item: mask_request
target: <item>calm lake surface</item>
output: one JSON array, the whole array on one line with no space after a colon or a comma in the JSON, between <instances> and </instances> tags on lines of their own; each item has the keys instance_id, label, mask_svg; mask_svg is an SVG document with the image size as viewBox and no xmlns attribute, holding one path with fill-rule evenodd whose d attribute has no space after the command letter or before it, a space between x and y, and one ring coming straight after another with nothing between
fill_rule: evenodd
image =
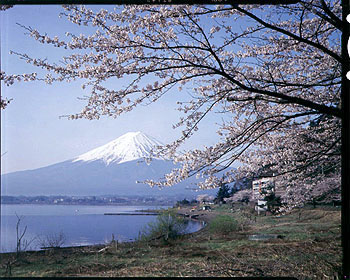
<instances>
[{"instance_id":1,"label":"calm lake surface","mask_svg":"<svg viewBox=\"0 0 350 280\"><path fill-rule=\"evenodd\" d=\"M65 237L65 242L63 246L74 246L100 244L104 244L112 240L112 233L116 239L123 242L135 240L138 236L140 231L150 222L155 220L157 216L137 215L104 215L104 213L134 213L138 210L168 208L165 206L96 206L74 205L1 205L1 235L0 252L10 252L15 251L16 245L16 227L17 219L16 214L21 217L20 230L21 233L27 225L27 230L24 238L29 241L39 236L43 237L51 235L57 235L62 232ZM194 232L200 230L203 226L203 222L189 221L187 228L187 232ZM41 249L38 241L34 240L31 244L28 249L35 250Z\"/></svg>"}]
</instances>

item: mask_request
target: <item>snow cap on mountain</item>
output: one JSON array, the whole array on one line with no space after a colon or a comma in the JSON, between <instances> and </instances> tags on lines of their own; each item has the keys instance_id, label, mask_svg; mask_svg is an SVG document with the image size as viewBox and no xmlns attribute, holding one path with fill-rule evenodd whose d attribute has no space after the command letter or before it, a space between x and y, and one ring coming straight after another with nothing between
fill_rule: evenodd
<instances>
[{"instance_id":1,"label":"snow cap on mountain","mask_svg":"<svg viewBox=\"0 0 350 280\"><path fill-rule=\"evenodd\" d=\"M129 132L110 142L102 146L92 150L79 156L73 160L73 162L80 161L89 161L102 160L107 165L111 163L116 163L118 164L126 162L143 158L147 158L151 157L151 150L158 146L162 146L162 143L152 137L145 134L141 132Z\"/></svg>"}]
</instances>

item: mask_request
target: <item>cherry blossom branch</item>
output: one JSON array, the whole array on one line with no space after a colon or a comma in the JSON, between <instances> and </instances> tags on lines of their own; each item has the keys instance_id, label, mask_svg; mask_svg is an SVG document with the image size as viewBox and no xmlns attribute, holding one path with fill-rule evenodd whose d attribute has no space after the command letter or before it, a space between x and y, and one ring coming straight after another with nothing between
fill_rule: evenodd
<instances>
[{"instance_id":1,"label":"cherry blossom branch","mask_svg":"<svg viewBox=\"0 0 350 280\"><path fill-rule=\"evenodd\" d=\"M268 23L262 20L253 14L239 7L236 7L237 10L250 17L258 22L267 28L277 31L290 37L298 41L314 47L321 50L322 51L337 60L338 62L343 63L341 56L333 52L322 45L314 42L305 38L301 37L279 27Z\"/></svg>"}]
</instances>

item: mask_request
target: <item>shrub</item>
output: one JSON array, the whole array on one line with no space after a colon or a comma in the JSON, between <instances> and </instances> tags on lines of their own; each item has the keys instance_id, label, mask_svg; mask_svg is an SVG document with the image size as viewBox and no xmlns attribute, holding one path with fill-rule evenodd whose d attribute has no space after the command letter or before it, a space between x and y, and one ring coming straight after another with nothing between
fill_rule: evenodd
<instances>
[{"instance_id":1,"label":"shrub","mask_svg":"<svg viewBox=\"0 0 350 280\"><path fill-rule=\"evenodd\" d=\"M58 248L62 246L66 241L66 237L64 233L62 231L59 233L53 233L42 236L42 235L37 237L37 241L38 245L42 248Z\"/></svg>"},{"instance_id":2,"label":"shrub","mask_svg":"<svg viewBox=\"0 0 350 280\"><path fill-rule=\"evenodd\" d=\"M231 232L236 231L239 229L239 225L237 221L231 216L227 215L220 215L216 217L210 222L209 227L208 227L210 232L215 233L227 234Z\"/></svg>"},{"instance_id":3,"label":"shrub","mask_svg":"<svg viewBox=\"0 0 350 280\"><path fill-rule=\"evenodd\" d=\"M181 235L184 234L187 226L187 221L183 218L179 216L171 210L168 210L157 216L156 221L148 223L146 227L142 230L141 234L140 239L146 241L160 239L167 242L167 241L175 239Z\"/></svg>"}]
</instances>

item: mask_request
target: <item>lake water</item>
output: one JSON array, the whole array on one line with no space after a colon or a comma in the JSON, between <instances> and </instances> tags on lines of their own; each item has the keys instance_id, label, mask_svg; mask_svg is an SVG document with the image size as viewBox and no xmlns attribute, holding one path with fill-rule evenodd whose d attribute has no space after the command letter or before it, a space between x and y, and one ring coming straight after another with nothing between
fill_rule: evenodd
<instances>
[{"instance_id":1,"label":"lake water","mask_svg":"<svg viewBox=\"0 0 350 280\"><path fill-rule=\"evenodd\" d=\"M45 239L46 236L58 235L62 232L65 237L65 242L63 246L75 246L99 244L104 244L112 240L112 234L114 234L115 239L124 242L134 240L138 237L140 230L150 222L155 220L157 216L137 215L104 215L104 213L134 213L138 210L168 208L163 206L93 206L71 205L1 205L1 237L0 252L7 252L15 251L16 245L16 227L17 219L16 214L21 217L20 228L21 233L27 225L27 229L24 238L29 241L40 236ZM193 232L197 231L203 227L202 222L190 221L187 227L187 232ZM35 250L41 249L38 241L34 240L31 244L28 249Z\"/></svg>"}]
</instances>

